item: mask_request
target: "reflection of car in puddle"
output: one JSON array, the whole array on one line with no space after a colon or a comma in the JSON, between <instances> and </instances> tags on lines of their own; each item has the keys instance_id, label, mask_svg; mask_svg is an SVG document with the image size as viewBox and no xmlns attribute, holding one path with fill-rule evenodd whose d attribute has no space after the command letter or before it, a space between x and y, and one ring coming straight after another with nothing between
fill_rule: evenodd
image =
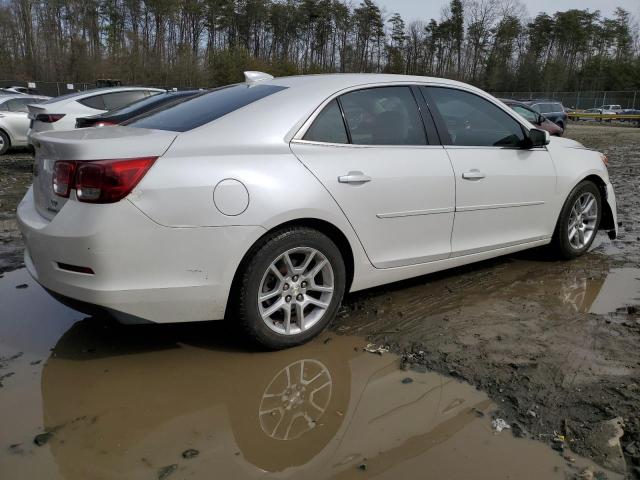
<instances>
[{"instance_id":1,"label":"reflection of car in puddle","mask_svg":"<svg viewBox=\"0 0 640 480\"><path fill-rule=\"evenodd\" d=\"M55 432L50 448L65 478L137 478L163 466L178 463L185 476L215 470L218 478L257 477L267 472L318 477L338 476L353 469L367 458L371 469L385 470L442 442L476 418L470 407L486 408L486 397L469 386L434 374L411 374L416 381L404 385L401 380L408 375L398 369L397 359L391 355L374 355L363 352L360 340L336 336L326 344L318 340L305 346L281 352L257 353L226 351L196 339L205 335L181 335L176 326L164 336L155 326L129 329L124 337L121 326L93 319L76 323L59 341L44 368L42 379L44 425ZM190 447L200 451L199 457L186 461L179 454Z\"/></svg>"},{"instance_id":2,"label":"reflection of car in puddle","mask_svg":"<svg viewBox=\"0 0 640 480\"><path fill-rule=\"evenodd\" d=\"M332 381L330 373L321 362L311 359L302 359L284 367L273 379L263 394L259 409L260 422L263 432L272 438L282 440L294 440L316 426L317 422L324 414L331 398L332 388Z\"/></svg>"}]
</instances>

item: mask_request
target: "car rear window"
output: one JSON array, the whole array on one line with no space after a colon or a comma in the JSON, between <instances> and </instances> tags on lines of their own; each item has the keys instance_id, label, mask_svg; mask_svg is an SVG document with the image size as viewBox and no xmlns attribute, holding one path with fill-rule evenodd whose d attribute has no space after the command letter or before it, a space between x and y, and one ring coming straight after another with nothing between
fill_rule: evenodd
<instances>
[{"instance_id":1,"label":"car rear window","mask_svg":"<svg viewBox=\"0 0 640 480\"><path fill-rule=\"evenodd\" d=\"M183 132L193 129L215 120L243 107L287 88L282 86L270 85L257 85L249 86L245 84L237 84L214 90L207 94L193 98L169 108L161 110L145 117L121 124L132 127Z\"/></svg>"}]
</instances>

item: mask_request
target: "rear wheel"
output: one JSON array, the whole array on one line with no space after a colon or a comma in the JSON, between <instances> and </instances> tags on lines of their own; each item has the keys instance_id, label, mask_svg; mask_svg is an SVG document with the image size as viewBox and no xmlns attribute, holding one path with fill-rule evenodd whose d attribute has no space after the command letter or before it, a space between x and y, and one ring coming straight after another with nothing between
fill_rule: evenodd
<instances>
[{"instance_id":1,"label":"rear wheel","mask_svg":"<svg viewBox=\"0 0 640 480\"><path fill-rule=\"evenodd\" d=\"M568 197L562 209L554 234L552 245L557 254L562 258L571 259L579 256L586 252L594 241L601 220L602 200L598 187L590 181L584 181L575 187Z\"/></svg>"},{"instance_id":2,"label":"rear wheel","mask_svg":"<svg viewBox=\"0 0 640 480\"><path fill-rule=\"evenodd\" d=\"M321 332L335 315L344 294L346 279L344 262L336 245L325 235L318 231L303 227L292 227L275 233L265 238L254 250L238 282L239 294L235 311L241 325L251 338L263 346L272 349L286 348L306 342Z\"/></svg>"},{"instance_id":3,"label":"rear wheel","mask_svg":"<svg viewBox=\"0 0 640 480\"><path fill-rule=\"evenodd\" d=\"M4 154L10 147L10 140L7 134L4 132L0 130L0 155Z\"/></svg>"}]
</instances>

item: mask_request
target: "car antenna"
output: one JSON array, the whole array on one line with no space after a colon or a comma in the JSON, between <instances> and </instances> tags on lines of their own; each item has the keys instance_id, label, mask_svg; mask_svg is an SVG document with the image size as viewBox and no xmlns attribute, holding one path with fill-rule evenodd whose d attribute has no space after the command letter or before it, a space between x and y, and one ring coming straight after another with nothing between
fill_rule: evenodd
<instances>
[{"instance_id":1,"label":"car antenna","mask_svg":"<svg viewBox=\"0 0 640 480\"><path fill-rule=\"evenodd\" d=\"M263 72L255 71L244 71L245 81L249 86L273 79L273 76Z\"/></svg>"}]
</instances>

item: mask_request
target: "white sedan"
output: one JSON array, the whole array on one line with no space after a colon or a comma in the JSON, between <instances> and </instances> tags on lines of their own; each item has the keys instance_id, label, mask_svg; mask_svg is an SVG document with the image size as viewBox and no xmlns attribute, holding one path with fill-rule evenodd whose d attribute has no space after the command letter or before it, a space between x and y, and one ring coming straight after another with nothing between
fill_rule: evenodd
<instances>
[{"instance_id":1,"label":"white sedan","mask_svg":"<svg viewBox=\"0 0 640 480\"><path fill-rule=\"evenodd\" d=\"M166 91L161 89L142 87L111 87L94 89L81 92L77 92L55 97L39 105L29 106L30 129L29 136L38 132L53 130L64 130L75 129L76 118L99 114L128 105L149 96Z\"/></svg>"},{"instance_id":2,"label":"white sedan","mask_svg":"<svg viewBox=\"0 0 640 480\"><path fill-rule=\"evenodd\" d=\"M28 105L40 103L49 99L49 97L29 95L18 94L0 95L0 156L13 147L27 146L27 133L29 128Z\"/></svg>"},{"instance_id":3,"label":"white sedan","mask_svg":"<svg viewBox=\"0 0 640 480\"><path fill-rule=\"evenodd\" d=\"M18 217L26 243L25 264L36 280L59 298L99 306L125 322L180 322L228 318L242 326L251 338L270 348L283 348L310 340L333 318L346 291L352 292L550 243L562 259L586 253L600 227L614 237L617 231L615 195L607 173L605 156L568 139L550 138L489 94L466 84L437 78L364 74L303 76L277 79L258 72L247 72L247 83L224 87L122 126L36 134L32 137L36 151L34 183L19 206Z\"/></svg>"}]
</instances>

